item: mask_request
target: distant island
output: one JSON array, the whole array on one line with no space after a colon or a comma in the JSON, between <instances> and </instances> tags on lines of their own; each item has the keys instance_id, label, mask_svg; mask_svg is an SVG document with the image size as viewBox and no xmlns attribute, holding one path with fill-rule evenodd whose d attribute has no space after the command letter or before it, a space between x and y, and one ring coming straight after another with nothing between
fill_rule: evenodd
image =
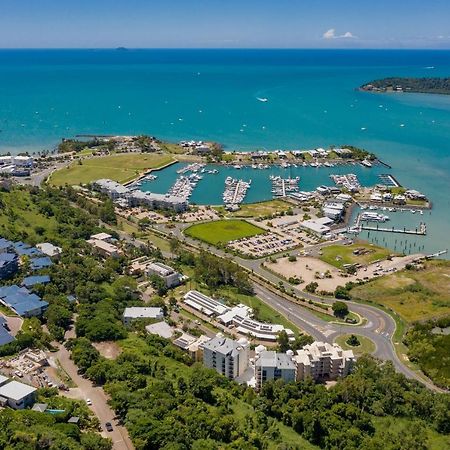
<instances>
[{"instance_id":1,"label":"distant island","mask_svg":"<svg viewBox=\"0 0 450 450\"><path fill-rule=\"evenodd\" d=\"M436 77L430 78L413 78L391 77L372 81L359 87L359 90L377 92L405 92L416 93L439 94L443 94L450 95L450 78L440 78Z\"/></svg>"}]
</instances>

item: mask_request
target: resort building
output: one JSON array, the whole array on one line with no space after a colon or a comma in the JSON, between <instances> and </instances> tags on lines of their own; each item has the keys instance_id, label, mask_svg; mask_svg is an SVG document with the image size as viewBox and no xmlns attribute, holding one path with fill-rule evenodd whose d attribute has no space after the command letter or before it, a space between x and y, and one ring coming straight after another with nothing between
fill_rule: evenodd
<instances>
[{"instance_id":1,"label":"resort building","mask_svg":"<svg viewBox=\"0 0 450 450\"><path fill-rule=\"evenodd\" d=\"M180 285L183 279L183 276L172 268L171 267L159 262L150 262L146 267L146 271L148 276L156 275L163 279L165 283L167 288L175 287Z\"/></svg>"},{"instance_id":2,"label":"resort building","mask_svg":"<svg viewBox=\"0 0 450 450\"><path fill-rule=\"evenodd\" d=\"M39 296L31 292L25 287L20 287L16 285L9 286L4 286L0 287L0 304L8 307L21 317L27 317L42 316L48 306L47 302L41 300Z\"/></svg>"},{"instance_id":3,"label":"resort building","mask_svg":"<svg viewBox=\"0 0 450 450\"><path fill-rule=\"evenodd\" d=\"M294 340L295 336L293 331L284 327L283 325L263 323L251 318L253 314L253 310L250 307L240 304L217 317L217 320L227 326L233 328L241 334L261 340L276 341L281 330L286 332L290 340Z\"/></svg>"},{"instance_id":4,"label":"resort building","mask_svg":"<svg viewBox=\"0 0 450 450\"><path fill-rule=\"evenodd\" d=\"M256 386L257 390L260 390L263 384L267 381L281 379L288 383L296 380L296 365L293 359L293 354L292 350L287 353L280 353L273 351L262 350L264 351L257 352L255 358L255 370Z\"/></svg>"},{"instance_id":5,"label":"resort building","mask_svg":"<svg viewBox=\"0 0 450 450\"><path fill-rule=\"evenodd\" d=\"M225 337L219 333L216 337L205 343L203 347L203 364L207 367L215 370L219 373L230 379L234 379L243 374L248 367L249 363L249 343L244 337L237 341Z\"/></svg>"},{"instance_id":6,"label":"resort building","mask_svg":"<svg viewBox=\"0 0 450 450\"><path fill-rule=\"evenodd\" d=\"M105 194L113 200L116 200L120 198L124 198L130 191L130 190L121 184L109 179L99 179L93 183L93 188Z\"/></svg>"},{"instance_id":7,"label":"resort building","mask_svg":"<svg viewBox=\"0 0 450 450\"><path fill-rule=\"evenodd\" d=\"M310 377L316 380L331 380L347 376L351 371L356 360L352 350L344 350L337 344L332 344L316 341L311 344L304 346L302 349L297 351L297 355L294 357L297 365L297 380L303 380Z\"/></svg>"},{"instance_id":8,"label":"resort building","mask_svg":"<svg viewBox=\"0 0 450 450\"><path fill-rule=\"evenodd\" d=\"M151 209L166 209L173 210L176 212L182 212L188 209L189 205L187 201L183 198L167 194L162 194L147 192L137 190L131 192L127 197L129 206L145 206Z\"/></svg>"},{"instance_id":9,"label":"resort building","mask_svg":"<svg viewBox=\"0 0 450 450\"><path fill-rule=\"evenodd\" d=\"M98 254L104 257L109 257L118 258L123 252L115 245L111 242L115 242L115 239L110 235L106 233L99 233L91 236L87 243L91 245Z\"/></svg>"},{"instance_id":10,"label":"resort building","mask_svg":"<svg viewBox=\"0 0 450 450\"><path fill-rule=\"evenodd\" d=\"M23 409L33 405L35 401L35 394L37 389L33 387L23 383L15 381L10 381L0 386L0 405L4 406L8 406L14 409Z\"/></svg>"},{"instance_id":11,"label":"resort building","mask_svg":"<svg viewBox=\"0 0 450 450\"><path fill-rule=\"evenodd\" d=\"M144 192L139 190L132 190L112 180L106 179L101 179L93 182L93 188L98 191L105 194L114 201L121 201L118 203L124 206L145 206L151 209L169 209L178 212L185 211L189 205L185 199L167 194L161 194L148 192Z\"/></svg>"},{"instance_id":12,"label":"resort building","mask_svg":"<svg viewBox=\"0 0 450 450\"><path fill-rule=\"evenodd\" d=\"M224 304L205 295L195 290L190 290L184 297L184 303L198 311L208 316L219 315L223 314L229 310Z\"/></svg>"},{"instance_id":13,"label":"resort building","mask_svg":"<svg viewBox=\"0 0 450 450\"><path fill-rule=\"evenodd\" d=\"M125 309L123 315L123 322L125 326L130 325L133 321L141 319L163 319L164 315L162 308L156 307L129 307Z\"/></svg>"}]
</instances>

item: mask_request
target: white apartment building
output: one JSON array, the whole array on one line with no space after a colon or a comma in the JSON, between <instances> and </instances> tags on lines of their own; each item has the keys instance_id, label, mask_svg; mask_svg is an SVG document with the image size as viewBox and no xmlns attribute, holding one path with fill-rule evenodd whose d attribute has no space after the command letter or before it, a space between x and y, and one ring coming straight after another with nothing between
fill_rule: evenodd
<instances>
[{"instance_id":1,"label":"white apartment building","mask_svg":"<svg viewBox=\"0 0 450 450\"><path fill-rule=\"evenodd\" d=\"M203 364L207 367L215 370L219 373L230 379L234 379L242 375L248 367L249 363L249 343L244 337L237 341L225 337L219 333L216 337L205 343L203 347Z\"/></svg>"},{"instance_id":2,"label":"white apartment building","mask_svg":"<svg viewBox=\"0 0 450 450\"><path fill-rule=\"evenodd\" d=\"M267 381L281 379L287 382L292 382L296 380L296 365L294 361L294 355L292 351L288 351L287 353L280 353L273 351L261 350L255 357L255 370L256 386L257 390L260 390L263 384Z\"/></svg>"},{"instance_id":3,"label":"white apartment building","mask_svg":"<svg viewBox=\"0 0 450 450\"><path fill-rule=\"evenodd\" d=\"M318 380L323 379L334 379L347 376L351 371L356 360L352 350L344 350L337 344L332 344L316 341L311 344L304 346L301 350L297 350L297 355L294 357L297 365L297 380L303 380L308 377Z\"/></svg>"}]
</instances>

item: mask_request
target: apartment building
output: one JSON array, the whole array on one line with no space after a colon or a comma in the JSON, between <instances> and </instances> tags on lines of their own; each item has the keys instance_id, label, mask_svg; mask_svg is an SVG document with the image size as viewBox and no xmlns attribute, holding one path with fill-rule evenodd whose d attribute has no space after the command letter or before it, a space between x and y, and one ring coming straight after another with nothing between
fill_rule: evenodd
<instances>
[{"instance_id":1,"label":"apartment building","mask_svg":"<svg viewBox=\"0 0 450 450\"><path fill-rule=\"evenodd\" d=\"M344 350L337 344L332 344L316 341L311 344L304 346L301 350L297 350L297 354L294 358L297 365L297 380L303 380L309 377L313 378L314 380L335 379L347 376L351 371L356 360L352 350Z\"/></svg>"},{"instance_id":2,"label":"apartment building","mask_svg":"<svg viewBox=\"0 0 450 450\"><path fill-rule=\"evenodd\" d=\"M244 337L237 341L225 337L219 333L218 335L203 345L203 364L207 367L215 370L219 373L230 379L234 379L242 375L248 367L249 363L249 343Z\"/></svg>"},{"instance_id":3,"label":"apartment building","mask_svg":"<svg viewBox=\"0 0 450 450\"><path fill-rule=\"evenodd\" d=\"M292 382L296 380L296 365L294 359L294 354L291 350L286 353L280 353L273 351L262 350L262 351L256 353L255 360L255 367L256 389L260 390L262 386L266 381L282 379L286 382Z\"/></svg>"}]
</instances>

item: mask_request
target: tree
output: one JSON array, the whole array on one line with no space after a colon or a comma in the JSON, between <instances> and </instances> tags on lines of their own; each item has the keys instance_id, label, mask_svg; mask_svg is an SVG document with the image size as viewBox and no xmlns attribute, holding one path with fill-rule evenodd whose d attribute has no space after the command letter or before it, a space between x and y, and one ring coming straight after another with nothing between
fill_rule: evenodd
<instances>
[{"instance_id":1,"label":"tree","mask_svg":"<svg viewBox=\"0 0 450 450\"><path fill-rule=\"evenodd\" d=\"M282 330L282 331L278 333L277 339L278 347L278 351L284 353L288 350L290 349L290 345L289 338L285 330Z\"/></svg>"},{"instance_id":2,"label":"tree","mask_svg":"<svg viewBox=\"0 0 450 450\"><path fill-rule=\"evenodd\" d=\"M351 346L355 347L360 345L360 342L357 336L353 334L346 340L346 343Z\"/></svg>"},{"instance_id":3,"label":"tree","mask_svg":"<svg viewBox=\"0 0 450 450\"><path fill-rule=\"evenodd\" d=\"M152 286L157 292L158 296L163 296L167 293L168 289L165 280L161 277L155 274L154 274L149 277Z\"/></svg>"},{"instance_id":4,"label":"tree","mask_svg":"<svg viewBox=\"0 0 450 450\"><path fill-rule=\"evenodd\" d=\"M349 310L347 304L343 302L339 301L333 302L332 309L336 317L343 318L349 314Z\"/></svg>"},{"instance_id":5,"label":"tree","mask_svg":"<svg viewBox=\"0 0 450 450\"><path fill-rule=\"evenodd\" d=\"M315 293L315 292L318 287L318 283L316 282L311 282L305 286L305 289L306 291L311 293Z\"/></svg>"},{"instance_id":6,"label":"tree","mask_svg":"<svg viewBox=\"0 0 450 450\"><path fill-rule=\"evenodd\" d=\"M339 299L350 300L351 297L348 290L343 286L337 286L334 294L335 298Z\"/></svg>"}]
</instances>

